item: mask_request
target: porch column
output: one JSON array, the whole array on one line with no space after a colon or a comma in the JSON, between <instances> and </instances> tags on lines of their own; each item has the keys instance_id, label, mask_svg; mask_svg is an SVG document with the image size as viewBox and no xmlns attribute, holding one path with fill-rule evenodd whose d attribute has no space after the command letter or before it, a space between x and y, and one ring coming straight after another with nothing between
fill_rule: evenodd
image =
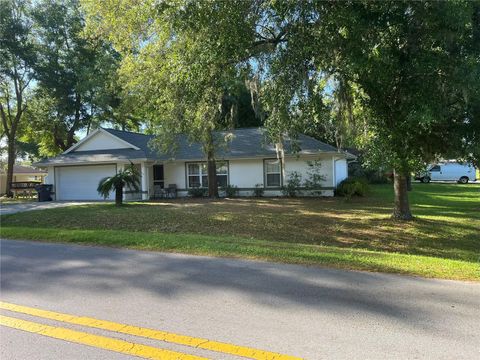
<instances>
[{"instance_id":1,"label":"porch column","mask_svg":"<svg viewBox=\"0 0 480 360\"><path fill-rule=\"evenodd\" d=\"M332 157L332 184L334 189L336 189L336 157Z\"/></svg>"},{"instance_id":2,"label":"porch column","mask_svg":"<svg viewBox=\"0 0 480 360\"><path fill-rule=\"evenodd\" d=\"M148 200L149 196L148 193L149 189L148 184L149 179L148 172L148 167L147 167L145 162L141 162L141 192L142 200Z\"/></svg>"}]
</instances>

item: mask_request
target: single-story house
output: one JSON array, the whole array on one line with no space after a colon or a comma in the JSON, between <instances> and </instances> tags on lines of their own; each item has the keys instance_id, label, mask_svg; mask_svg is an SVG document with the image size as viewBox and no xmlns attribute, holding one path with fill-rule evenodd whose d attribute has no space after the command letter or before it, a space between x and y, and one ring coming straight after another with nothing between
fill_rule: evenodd
<instances>
[{"instance_id":1,"label":"single-story house","mask_svg":"<svg viewBox=\"0 0 480 360\"><path fill-rule=\"evenodd\" d=\"M157 189L171 186L176 188L178 196L187 196L190 188L207 186L207 174L206 157L198 143L190 144L185 136L179 136L177 149L174 154L159 153L150 146L153 135L103 128L99 128L85 137L61 155L38 162L36 166L48 169L46 183L53 184L56 200L103 200L96 191L99 181L103 178L114 174L132 162L141 172L141 191L135 193L127 189L124 194L125 200L150 199L155 195ZM335 188L347 175L347 158L354 157L349 153L339 152L336 148L305 135L300 135L295 141L295 151L292 151L292 141L288 140L284 143L285 161L283 170L278 159L275 144L268 144L263 128L247 128L217 133L218 137L229 135L230 141L217 152L217 177L220 186L230 185L238 187L238 195L243 196L252 196L256 187L264 187L264 196L278 196L282 194L281 188L290 172L295 171L307 177L310 162L316 160L320 161L323 180L321 184L322 196L332 196Z\"/></svg>"},{"instance_id":2,"label":"single-story house","mask_svg":"<svg viewBox=\"0 0 480 360\"><path fill-rule=\"evenodd\" d=\"M38 182L42 183L47 175L47 171L40 169L35 168L31 166L21 165L14 165L13 172L13 177L12 182ZM7 175L5 169L0 169L0 195L6 194Z\"/></svg>"}]
</instances>

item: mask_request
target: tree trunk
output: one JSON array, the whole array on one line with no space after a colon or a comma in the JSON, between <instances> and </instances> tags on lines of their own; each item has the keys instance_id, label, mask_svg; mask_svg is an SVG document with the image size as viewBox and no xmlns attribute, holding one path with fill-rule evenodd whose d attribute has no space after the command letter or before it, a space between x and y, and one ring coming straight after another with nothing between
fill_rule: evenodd
<instances>
[{"instance_id":1,"label":"tree trunk","mask_svg":"<svg viewBox=\"0 0 480 360\"><path fill-rule=\"evenodd\" d=\"M74 137L75 131L73 127L67 132L67 138L66 136L64 148L63 150L65 151L71 147L75 144L75 139Z\"/></svg>"},{"instance_id":2,"label":"tree trunk","mask_svg":"<svg viewBox=\"0 0 480 360\"><path fill-rule=\"evenodd\" d=\"M117 206L121 206L123 202L123 186L119 186L115 188L115 205Z\"/></svg>"},{"instance_id":3,"label":"tree trunk","mask_svg":"<svg viewBox=\"0 0 480 360\"><path fill-rule=\"evenodd\" d=\"M26 72L19 74L18 68L16 66L16 61L14 61L12 78L15 91L15 114L14 114L9 97L8 92L7 92L5 108L0 102L0 116L4 132L7 134L7 168L6 191L7 197L14 197L11 188L11 183L13 180L13 173L16 156L16 145L18 128L23 114L26 109L26 105L23 98L24 93L30 81L25 79ZM4 99L2 95L2 102Z\"/></svg>"},{"instance_id":4,"label":"tree trunk","mask_svg":"<svg viewBox=\"0 0 480 360\"><path fill-rule=\"evenodd\" d=\"M406 176L407 187L407 191L412 191L411 175L408 171L405 176Z\"/></svg>"},{"instance_id":5,"label":"tree trunk","mask_svg":"<svg viewBox=\"0 0 480 360\"><path fill-rule=\"evenodd\" d=\"M394 182L395 204L394 211L392 217L399 220L412 220L413 218L410 209L408 197L407 184L407 179L403 172L399 172L394 170Z\"/></svg>"},{"instance_id":6,"label":"tree trunk","mask_svg":"<svg viewBox=\"0 0 480 360\"><path fill-rule=\"evenodd\" d=\"M286 183L285 159L285 155L283 143L283 138L284 137L280 136L278 141L275 146L276 146L276 151L278 160L280 161L281 173L281 177L282 177L281 181L281 185L285 185Z\"/></svg>"},{"instance_id":7,"label":"tree trunk","mask_svg":"<svg viewBox=\"0 0 480 360\"><path fill-rule=\"evenodd\" d=\"M9 136L7 140L8 144L8 148L7 157L8 155L7 164L7 170L6 189L6 193L7 197L13 197L13 193L11 190L11 184L13 180L13 173L16 155L16 142L15 137L16 135L12 136L14 137Z\"/></svg>"},{"instance_id":8,"label":"tree trunk","mask_svg":"<svg viewBox=\"0 0 480 360\"><path fill-rule=\"evenodd\" d=\"M77 93L75 96L75 110L74 121L72 125L68 131L67 132L67 137L66 137L63 150L65 151L71 147L76 143L75 137L75 131L78 130L81 120L81 104L82 106L81 100L82 100L81 96Z\"/></svg>"},{"instance_id":9,"label":"tree trunk","mask_svg":"<svg viewBox=\"0 0 480 360\"><path fill-rule=\"evenodd\" d=\"M219 198L218 189L217 179L216 172L216 167L215 154L214 147L213 136L210 132L208 139L208 143L206 144L207 148L207 158L208 190L208 196L211 198Z\"/></svg>"},{"instance_id":10,"label":"tree trunk","mask_svg":"<svg viewBox=\"0 0 480 360\"><path fill-rule=\"evenodd\" d=\"M216 162L212 152L209 152L208 157L208 196L211 198L218 198L219 196L218 192L218 188L216 172Z\"/></svg>"}]
</instances>

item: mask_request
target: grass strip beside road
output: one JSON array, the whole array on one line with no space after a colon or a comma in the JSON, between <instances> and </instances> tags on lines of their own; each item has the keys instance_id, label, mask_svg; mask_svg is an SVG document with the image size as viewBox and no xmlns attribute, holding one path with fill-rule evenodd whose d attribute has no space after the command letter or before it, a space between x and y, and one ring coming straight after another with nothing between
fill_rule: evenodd
<instances>
[{"instance_id":1,"label":"grass strip beside road","mask_svg":"<svg viewBox=\"0 0 480 360\"><path fill-rule=\"evenodd\" d=\"M331 246L311 245L269 241L228 236L211 236L195 234L159 233L107 230L66 229L50 228L33 228L17 226L1 226L1 237L15 239L28 239L32 240L89 245L183 253L190 254L257 259L288 263L327 266L336 268L416 275L427 277L461 280L480 280L480 263L476 261L468 261L429 256L394 253Z\"/></svg>"}]
</instances>

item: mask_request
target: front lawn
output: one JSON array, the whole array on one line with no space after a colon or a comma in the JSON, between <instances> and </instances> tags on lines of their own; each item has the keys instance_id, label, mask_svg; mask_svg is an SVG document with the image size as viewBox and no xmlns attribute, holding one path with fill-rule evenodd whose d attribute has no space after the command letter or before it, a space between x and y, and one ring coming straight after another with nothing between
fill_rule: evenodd
<instances>
[{"instance_id":1,"label":"front lawn","mask_svg":"<svg viewBox=\"0 0 480 360\"><path fill-rule=\"evenodd\" d=\"M393 191L390 185L373 186L370 196L346 201L340 198L318 199L301 198L291 199L271 198L250 199L196 200L192 199L128 204L121 208L105 203L22 213L2 216L2 237L105 245L144 249L227 256L237 256L295 263L324 265L342 268L403 273L442 278L480 280L480 186L472 184L415 184L411 196L412 209L417 220L407 223L395 222L389 218L392 207Z\"/></svg>"}]
</instances>

